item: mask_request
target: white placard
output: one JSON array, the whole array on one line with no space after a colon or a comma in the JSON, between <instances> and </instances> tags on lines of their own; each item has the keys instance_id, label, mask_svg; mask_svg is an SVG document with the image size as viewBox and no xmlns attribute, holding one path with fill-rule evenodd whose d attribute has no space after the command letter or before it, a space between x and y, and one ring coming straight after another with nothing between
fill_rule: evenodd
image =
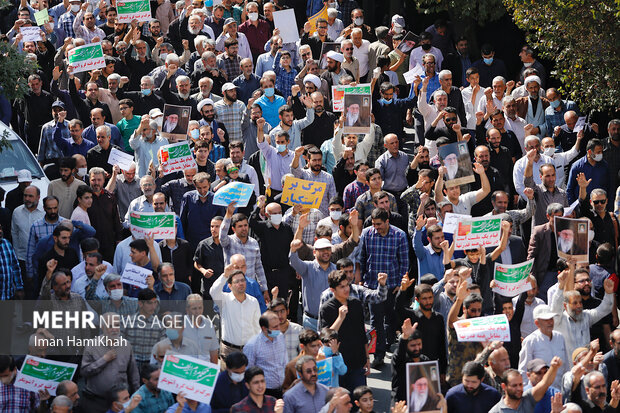
<instances>
[{"instance_id":1,"label":"white placard","mask_svg":"<svg viewBox=\"0 0 620 413\"><path fill-rule=\"evenodd\" d=\"M568 207L565 207L564 210L563 216L566 217L567 217L572 214L575 209L581 200L577 199Z\"/></svg>"},{"instance_id":2,"label":"white placard","mask_svg":"<svg viewBox=\"0 0 620 413\"><path fill-rule=\"evenodd\" d=\"M60 382L66 380L72 380L77 368L77 364L55 361L27 355L20 371L18 371L14 384L15 387L31 391L36 393L40 390L47 390L51 396L55 396L57 387Z\"/></svg>"},{"instance_id":3,"label":"white placard","mask_svg":"<svg viewBox=\"0 0 620 413\"><path fill-rule=\"evenodd\" d=\"M458 342L473 342L496 341L508 342L511 341L510 332L510 328L506 314L500 314L483 317L470 318L464 319L454 322L454 326L457 336Z\"/></svg>"},{"instance_id":4,"label":"white placard","mask_svg":"<svg viewBox=\"0 0 620 413\"><path fill-rule=\"evenodd\" d=\"M283 43L293 43L300 39L299 34L297 27L295 13L294 9L287 9L273 12L273 19L275 28L280 29L280 36L282 39Z\"/></svg>"},{"instance_id":5,"label":"white placard","mask_svg":"<svg viewBox=\"0 0 620 413\"><path fill-rule=\"evenodd\" d=\"M41 28L37 26L32 26L34 27L22 27L21 26L20 31L23 37L22 38L22 42L28 42L32 41L34 42L43 41L42 37L41 36Z\"/></svg>"},{"instance_id":6,"label":"white placard","mask_svg":"<svg viewBox=\"0 0 620 413\"><path fill-rule=\"evenodd\" d=\"M125 267L123 273L121 277L121 282L128 284L133 285L140 288L147 288L146 278L151 275L152 275L152 271L135 265L128 262Z\"/></svg>"},{"instance_id":7,"label":"white placard","mask_svg":"<svg viewBox=\"0 0 620 413\"><path fill-rule=\"evenodd\" d=\"M579 117L577 121L573 130L574 133L577 133L584 129L586 124L586 117L584 116L580 117Z\"/></svg>"},{"instance_id":8,"label":"white placard","mask_svg":"<svg viewBox=\"0 0 620 413\"><path fill-rule=\"evenodd\" d=\"M470 215L462 214L449 213L445 213L443 224L443 233L454 233L458 226L458 221L466 219L470 219L471 217Z\"/></svg>"},{"instance_id":9,"label":"white placard","mask_svg":"<svg viewBox=\"0 0 620 413\"><path fill-rule=\"evenodd\" d=\"M425 72L423 68L418 64L420 63L416 63L416 66L407 72L403 73L403 76L407 84L412 84L417 76L421 76L425 74Z\"/></svg>"},{"instance_id":10,"label":"white placard","mask_svg":"<svg viewBox=\"0 0 620 413\"><path fill-rule=\"evenodd\" d=\"M123 152L115 148L112 148L108 160L108 164L114 165L118 165L122 170L127 171L129 170L131 166L134 161L134 156Z\"/></svg>"}]
</instances>

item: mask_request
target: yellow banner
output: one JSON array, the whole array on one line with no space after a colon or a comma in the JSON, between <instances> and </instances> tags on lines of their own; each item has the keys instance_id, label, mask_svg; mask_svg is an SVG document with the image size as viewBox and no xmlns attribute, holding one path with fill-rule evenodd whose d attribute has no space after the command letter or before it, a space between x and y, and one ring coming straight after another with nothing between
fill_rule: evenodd
<instances>
[{"instance_id":1,"label":"yellow banner","mask_svg":"<svg viewBox=\"0 0 620 413\"><path fill-rule=\"evenodd\" d=\"M321 205L322 199L326 189L326 183L305 180L289 176L286 178L283 189L281 201L284 204L293 206L299 204L303 205L306 208L317 208Z\"/></svg>"},{"instance_id":2,"label":"yellow banner","mask_svg":"<svg viewBox=\"0 0 620 413\"><path fill-rule=\"evenodd\" d=\"M326 21L328 17L327 12L327 4L325 4L323 8L318 12L314 15L309 18L308 17L308 22L312 23L311 24L311 28L309 34L310 36L313 35L316 31L317 20L320 18L324 18Z\"/></svg>"}]
</instances>

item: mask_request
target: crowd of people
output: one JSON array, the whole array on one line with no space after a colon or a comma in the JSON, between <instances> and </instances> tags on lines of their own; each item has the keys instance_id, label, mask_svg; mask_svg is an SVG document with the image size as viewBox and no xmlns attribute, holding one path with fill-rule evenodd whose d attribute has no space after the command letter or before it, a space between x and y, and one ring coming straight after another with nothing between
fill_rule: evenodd
<instances>
[{"instance_id":1,"label":"crowd of people","mask_svg":"<svg viewBox=\"0 0 620 413\"><path fill-rule=\"evenodd\" d=\"M34 169L15 170L18 186L0 197L0 301L30 300L40 309L91 312L101 320L211 315L188 324L144 328L103 323L102 329L35 328L27 315L1 314L4 355L0 355L0 412L183 412L372 413L377 395L366 381L372 370L391 369L391 402L393 413L426 411L459 412L615 412L620 401L620 335L617 298L620 197L620 118L599 126L555 88L530 45L519 50L522 67L510 67L494 54L501 44L482 44L479 57L469 50L468 39L454 32L451 24L440 19L418 36L408 36L410 24L400 14L388 17L389 25L370 27L357 0L258 1L212 0L151 1L151 21L121 21L115 1L21 0L1 24L4 39L37 66L23 98L2 102L2 117L30 149L51 181L45 194L33 182ZM219 367L210 404L159 388L162 364L168 355L188 355ZM14 384L26 356L78 364L72 380L60 381L55 391L30 391ZM447 224L448 214L501 219L499 244L455 251L455 233ZM511 328L509 341L462 341L456 333L456 322L504 313ZM347 114L334 111L334 86L370 85L370 125L365 134L344 133L348 126L361 126L362 109L356 103ZM497 293L494 266L518 264L533 260L527 291L511 298ZM174 238L162 240L132 231L132 213L174 213ZM293 177L326 185L317 209L282 198L286 181ZM166 174L160 149L177 142L188 142L196 165ZM106 67L80 72L69 61L73 48L100 42ZM556 238L555 217L578 218L587 222L587 249L576 254L572 234ZM254 185L248 206L216 206L214 195L235 181ZM286 43L273 13L292 7L300 40ZM78 349L50 344L65 337L127 339L124 346L93 344ZM437 387L428 376L412 382L408 364L437 361ZM123 281L128 265L147 271L144 289ZM35 27L41 10L47 10L48 20L39 26L41 41L27 41L25 28ZM189 118L185 129L178 113L167 113L164 105L185 106ZM109 161L119 151L134 158L128 167ZM461 142L458 153L445 155L441 147ZM18 346L19 333L28 337L28 348ZM318 367L330 358L328 377ZM325 18L306 21L326 7ZM325 43L337 45L324 53Z\"/></svg>"}]
</instances>

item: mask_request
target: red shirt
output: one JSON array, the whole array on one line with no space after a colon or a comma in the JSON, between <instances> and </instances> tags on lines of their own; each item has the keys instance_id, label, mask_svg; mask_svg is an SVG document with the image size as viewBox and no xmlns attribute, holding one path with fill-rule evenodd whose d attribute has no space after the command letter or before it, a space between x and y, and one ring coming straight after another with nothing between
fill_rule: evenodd
<instances>
[{"instance_id":1,"label":"red shirt","mask_svg":"<svg viewBox=\"0 0 620 413\"><path fill-rule=\"evenodd\" d=\"M239 26L238 31L242 33L247 37L250 48L255 61L259 54L265 53L264 46L271 37L271 30L269 25L264 19L258 19L258 25L254 26L248 18L244 23Z\"/></svg>"}]
</instances>

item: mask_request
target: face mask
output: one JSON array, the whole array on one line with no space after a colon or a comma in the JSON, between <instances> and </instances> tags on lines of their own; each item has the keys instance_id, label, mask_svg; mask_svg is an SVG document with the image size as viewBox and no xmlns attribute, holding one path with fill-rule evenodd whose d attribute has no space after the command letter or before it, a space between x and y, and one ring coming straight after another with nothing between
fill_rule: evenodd
<instances>
[{"instance_id":1,"label":"face mask","mask_svg":"<svg viewBox=\"0 0 620 413\"><path fill-rule=\"evenodd\" d=\"M281 335L281 331L279 330L268 330L268 337L273 338L275 338Z\"/></svg>"},{"instance_id":2,"label":"face mask","mask_svg":"<svg viewBox=\"0 0 620 413\"><path fill-rule=\"evenodd\" d=\"M326 357L331 357L333 354L333 352L331 348L326 346L322 349L325 356Z\"/></svg>"},{"instance_id":3,"label":"face mask","mask_svg":"<svg viewBox=\"0 0 620 413\"><path fill-rule=\"evenodd\" d=\"M329 8L337 8L338 3L336 2L333 2L329 3Z\"/></svg>"},{"instance_id":4,"label":"face mask","mask_svg":"<svg viewBox=\"0 0 620 413\"><path fill-rule=\"evenodd\" d=\"M54 22L49 22L48 25L49 25L51 30L55 29L54 28Z\"/></svg>"},{"instance_id":5,"label":"face mask","mask_svg":"<svg viewBox=\"0 0 620 413\"><path fill-rule=\"evenodd\" d=\"M493 62L493 57L489 58L483 58L484 63L488 65L491 65Z\"/></svg>"},{"instance_id":6,"label":"face mask","mask_svg":"<svg viewBox=\"0 0 620 413\"><path fill-rule=\"evenodd\" d=\"M165 61L168 55L168 53L160 53L160 56L159 57L161 61Z\"/></svg>"},{"instance_id":7,"label":"face mask","mask_svg":"<svg viewBox=\"0 0 620 413\"><path fill-rule=\"evenodd\" d=\"M142 89L141 91L144 96L149 96L151 93L151 89Z\"/></svg>"},{"instance_id":8,"label":"face mask","mask_svg":"<svg viewBox=\"0 0 620 413\"><path fill-rule=\"evenodd\" d=\"M178 339L179 338L179 334L177 330L175 329L166 329L166 335L169 340L173 341Z\"/></svg>"},{"instance_id":9,"label":"face mask","mask_svg":"<svg viewBox=\"0 0 620 413\"><path fill-rule=\"evenodd\" d=\"M128 400L124 403L122 403L123 409L127 409L128 408L130 403L131 403L131 399Z\"/></svg>"},{"instance_id":10,"label":"face mask","mask_svg":"<svg viewBox=\"0 0 620 413\"><path fill-rule=\"evenodd\" d=\"M73 13L75 13L79 12L81 8L80 5L71 5L71 8L70 8Z\"/></svg>"},{"instance_id":11,"label":"face mask","mask_svg":"<svg viewBox=\"0 0 620 413\"><path fill-rule=\"evenodd\" d=\"M273 214L271 215L270 216L270 222L274 225L279 225L282 221L282 214Z\"/></svg>"},{"instance_id":12,"label":"face mask","mask_svg":"<svg viewBox=\"0 0 620 413\"><path fill-rule=\"evenodd\" d=\"M276 147L278 152L283 152L287 149L287 145L283 144L280 144L276 145Z\"/></svg>"},{"instance_id":13,"label":"face mask","mask_svg":"<svg viewBox=\"0 0 620 413\"><path fill-rule=\"evenodd\" d=\"M550 157L554 155L555 151L555 148L549 147L544 149L544 153L545 155Z\"/></svg>"},{"instance_id":14,"label":"face mask","mask_svg":"<svg viewBox=\"0 0 620 413\"><path fill-rule=\"evenodd\" d=\"M194 129L190 132L191 138L195 140L199 138L199 129Z\"/></svg>"},{"instance_id":15,"label":"face mask","mask_svg":"<svg viewBox=\"0 0 620 413\"><path fill-rule=\"evenodd\" d=\"M244 373L239 373L229 372L229 375L232 381L239 383L243 381L244 379Z\"/></svg>"},{"instance_id":16,"label":"face mask","mask_svg":"<svg viewBox=\"0 0 620 413\"><path fill-rule=\"evenodd\" d=\"M388 105L392 103L393 99L388 100L384 98L382 98L381 97L380 102L386 105Z\"/></svg>"},{"instance_id":17,"label":"face mask","mask_svg":"<svg viewBox=\"0 0 620 413\"><path fill-rule=\"evenodd\" d=\"M83 177L86 176L87 172L87 168L78 168L77 171L77 173L79 177Z\"/></svg>"},{"instance_id":18,"label":"face mask","mask_svg":"<svg viewBox=\"0 0 620 413\"><path fill-rule=\"evenodd\" d=\"M257 21L258 19L258 15L259 17L258 13L254 12L255 13L250 13L248 14L250 21Z\"/></svg>"},{"instance_id":19,"label":"face mask","mask_svg":"<svg viewBox=\"0 0 620 413\"><path fill-rule=\"evenodd\" d=\"M590 243L594 238L594 234L595 235L594 231L590 229L588 232L588 239Z\"/></svg>"},{"instance_id":20,"label":"face mask","mask_svg":"<svg viewBox=\"0 0 620 413\"><path fill-rule=\"evenodd\" d=\"M363 18L359 17L354 19L354 22L356 26L361 26L363 24L364 20Z\"/></svg>"},{"instance_id":21,"label":"face mask","mask_svg":"<svg viewBox=\"0 0 620 413\"><path fill-rule=\"evenodd\" d=\"M109 295L112 300L117 301L121 299L123 295L123 290L122 288L118 288L116 289L110 290Z\"/></svg>"},{"instance_id":22,"label":"face mask","mask_svg":"<svg viewBox=\"0 0 620 413\"><path fill-rule=\"evenodd\" d=\"M561 103L562 102L558 99L559 100L552 101L550 102L550 106L555 109L559 107Z\"/></svg>"},{"instance_id":23,"label":"face mask","mask_svg":"<svg viewBox=\"0 0 620 413\"><path fill-rule=\"evenodd\" d=\"M402 27L398 26L394 26L393 31L395 32L393 33L399 34L403 31Z\"/></svg>"},{"instance_id":24,"label":"face mask","mask_svg":"<svg viewBox=\"0 0 620 413\"><path fill-rule=\"evenodd\" d=\"M523 63L524 67L528 68L532 66L533 64L533 62L528 62L530 63Z\"/></svg>"},{"instance_id":25,"label":"face mask","mask_svg":"<svg viewBox=\"0 0 620 413\"><path fill-rule=\"evenodd\" d=\"M330 218L333 220L339 220L342 214L342 211L330 211Z\"/></svg>"},{"instance_id":26,"label":"face mask","mask_svg":"<svg viewBox=\"0 0 620 413\"><path fill-rule=\"evenodd\" d=\"M597 155L593 155L592 158L594 161L599 162L603 159L603 154L595 154Z\"/></svg>"},{"instance_id":27,"label":"face mask","mask_svg":"<svg viewBox=\"0 0 620 413\"><path fill-rule=\"evenodd\" d=\"M265 88L264 91L265 96L270 97L274 96L275 90L273 87L268 87L270 88Z\"/></svg>"},{"instance_id":28,"label":"face mask","mask_svg":"<svg viewBox=\"0 0 620 413\"><path fill-rule=\"evenodd\" d=\"M159 128L161 129L161 128L163 124L163 116L161 116L156 119L155 120Z\"/></svg>"},{"instance_id":29,"label":"face mask","mask_svg":"<svg viewBox=\"0 0 620 413\"><path fill-rule=\"evenodd\" d=\"M429 51L432 47L432 45L430 44L424 44L421 46L424 51Z\"/></svg>"}]
</instances>

